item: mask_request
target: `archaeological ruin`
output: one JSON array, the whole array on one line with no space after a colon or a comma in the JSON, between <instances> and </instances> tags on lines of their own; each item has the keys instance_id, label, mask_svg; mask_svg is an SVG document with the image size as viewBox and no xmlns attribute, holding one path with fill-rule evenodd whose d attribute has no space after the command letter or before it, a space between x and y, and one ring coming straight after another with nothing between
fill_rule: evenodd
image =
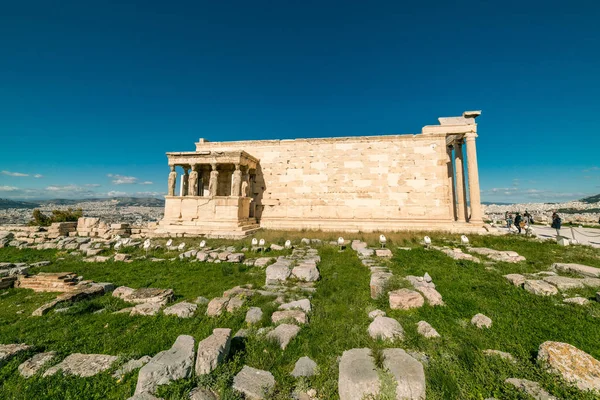
<instances>
[{"instance_id":1,"label":"archaeological ruin","mask_svg":"<svg viewBox=\"0 0 600 400\"><path fill-rule=\"evenodd\" d=\"M308 229L348 231L352 232L418 230L437 230L459 232L480 232L483 226L475 140L477 136L476 119L481 111L465 111L462 116L439 118L439 125L424 126L420 134L281 140L259 140L224 142L211 142L200 138L194 152L168 152L167 156L170 169L164 216L155 234L175 235L243 236L261 227L272 229Z\"/></svg>"}]
</instances>

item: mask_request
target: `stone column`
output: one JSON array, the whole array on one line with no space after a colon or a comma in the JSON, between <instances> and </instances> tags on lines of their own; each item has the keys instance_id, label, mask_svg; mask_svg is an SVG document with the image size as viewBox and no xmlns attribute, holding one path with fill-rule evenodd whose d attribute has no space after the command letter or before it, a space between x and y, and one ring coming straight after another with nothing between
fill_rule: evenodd
<instances>
[{"instance_id":1,"label":"stone column","mask_svg":"<svg viewBox=\"0 0 600 400\"><path fill-rule=\"evenodd\" d=\"M175 196L177 173L175 170L175 165L171 165L170 167L170 171L168 181L168 196Z\"/></svg>"},{"instance_id":2,"label":"stone column","mask_svg":"<svg viewBox=\"0 0 600 400\"><path fill-rule=\"evenodd\" d=\"M449 191L448 195L449 197L450 213L450 217L453 221L456 220L456 193L454 183L453 153L453 145L446 146L447 154L448 181Z\"/></svg>"},{"instance_id":3,"label":"stone column","mask_svg":"<svg viewBox=\"0 0 600 400\"><path fill-rule=\"evenodd\" d=\"M184 167L184 173L182 176L182 191L181 196L187 196L188 192L189 176L189 169L188 167Z\"/></svg>"},{"instance_id":4,"label":"stone column","mask_svg":"<svg viewBox=\"0 0 600 400\"><path fill-rule=\"evenodd\" d=\"M467 212L465 179L463 161L463 156L462 141L457 141L454 146L455 156L455 166L456 188L457 199L456 204L456 213L458 222L466 222Z\"/></svg>"},{"instance_id":5,"label":"stone column","mask_svg":"<svg viewBox=\"0 0 600 400\"><path fill-rule=\"evenodd\" d=\"M242 173L240 169L240 164L235 164L235 170L232 175L231 196L241 196Z\"/></svg>"},{"instance_id":6,"label":"stone column","mask_svg":"<svg viewBox=\"0 0 600 400\"><path fill-rule=\"evenodd\" d=\"M192 165L191 170L191 172L189 176L188 191L188 196L198 196L198 176L197 165Z\"/></svg>"},{"instance_id":7,"label":"stone column","mask_svg":"<svg viewBox=\"0 0 600 400\"><path fill-rule=\"evenodd\" d=\"M464 136L466 144L467 162L469 189L469 194L471 213L469 222L477 224L478 223L483 223L480 199L480 187L479 183L477 159L475 140L477 133L469 133Z\"/></svg>"},{"instance_id":8,"label":"stone column","mask_svg":"<svg viewBox=\"0 0 600 400\"><path fill-rule=\"evenodd\" d=\"M218 179L219 173L217 170L217 165L218 164L215 163L211 164L211 168L209 184L209 196L212 197L217 196L218 183Z\"/></svg>"}]
</instances>

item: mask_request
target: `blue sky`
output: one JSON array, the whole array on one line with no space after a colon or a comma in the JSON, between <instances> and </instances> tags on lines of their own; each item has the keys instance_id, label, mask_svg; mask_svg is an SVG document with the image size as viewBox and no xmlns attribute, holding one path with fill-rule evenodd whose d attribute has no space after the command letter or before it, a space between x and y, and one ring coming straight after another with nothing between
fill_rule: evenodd
<instances>
[{"instance_id":1,"label":"blue sky","mask_svg":"<svg viewBox=\"0 0 600 400\"><path fill-rule=\"evenodd\" d=\"M420 132L421 126L437 123L437 117L459 115L465 110L480 109L478 151L483 201L562 201L600 193L600 50L600 3L593 1L556 2L552 1L455 2L439 1L405 2L305 1L301 2L227 1L160 2L131 0L126 2L44 1L4 2L0 23L0 198L43 198L165 194L168 171L165 151L192 151L199 136L213 141L227 140L346 136Z\"/></svg>"}]
</instances>

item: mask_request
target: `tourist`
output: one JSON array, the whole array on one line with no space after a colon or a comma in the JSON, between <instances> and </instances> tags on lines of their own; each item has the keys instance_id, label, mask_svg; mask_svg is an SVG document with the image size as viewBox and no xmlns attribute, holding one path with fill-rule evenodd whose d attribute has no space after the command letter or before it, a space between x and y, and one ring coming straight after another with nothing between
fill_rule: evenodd
<instances>
[{"instance_id":1,"label":"tourist","mask_svg":"<svg viewBox=\"0 0 600 400\"><path fill-rule=\"evenodd\" d=\"M512 223L512 218L511 214L507 211L505 213L505 220L507 225L507 229L510 231Z\"/></svg>"},{"instance_id":2,"label":"tourist","mask_svg":"<svg viewBox=\"0 0 600 400\"><path fill-rule=\"evenodd\" d=\"M517 212L514 221L514 223L520 235L522 227L521 224L523 223L522 218L519 212Z\"/></svg>"},{"instance_id":3,"label":"tourist","mask_svg":"<svg viewBox=\"0 0 600 400\"><path fill-rule=\"evenodd\" d=\"M555 229L556 229L557 235L557 240L560 236L560 232L562 220L556 212L555 211L552 215L552 222L551 227Z\"/></svg>"}]
</instances>

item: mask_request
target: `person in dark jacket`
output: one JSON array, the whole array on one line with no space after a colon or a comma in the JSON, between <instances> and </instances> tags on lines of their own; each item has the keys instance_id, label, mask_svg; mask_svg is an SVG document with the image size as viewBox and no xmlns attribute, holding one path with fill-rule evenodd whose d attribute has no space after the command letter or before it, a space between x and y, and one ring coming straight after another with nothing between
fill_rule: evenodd
<instances>
[{"instance_id":1,"label":"person in dark jacket","mask_svg":"<svg viewBox=\"0 0 600 400\"><path fill-rule=\"evenodd\" d=\"M552 222L551 227L555 229L556 229L557 234L557 238L561 237L560 236L560 232L562 221L558 214L555 211L552 215Z\"/></svg>"},{"instance_id":2,"label":"person in dark jacket","mask_svg":"<svg viewBox=\"0 0 600 400\"><path fill-rule=\"evenodd\" d=\"M521 233L521 226L522 218L519 212L517 212L515 217L514 219L514 223L517 229L519 234Z\"/></svg>"}]
</instances>

